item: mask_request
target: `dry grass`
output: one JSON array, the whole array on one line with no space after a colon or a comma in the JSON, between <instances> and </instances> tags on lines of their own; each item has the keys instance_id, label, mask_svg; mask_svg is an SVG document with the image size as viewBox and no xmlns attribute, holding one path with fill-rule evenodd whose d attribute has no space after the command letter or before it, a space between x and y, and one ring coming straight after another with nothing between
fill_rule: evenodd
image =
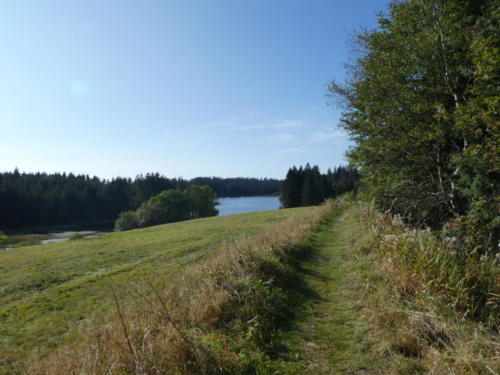
<instances>
[{"instance_id":1,"label":"dry grass","mask_svg":"<svg viewBox=\"0 0 500 375\"><path fill-rule=\"evenodd\" d=\"M281 223L259 235L230 243L200 264L186 268L176 280L160 284L157 275L129 285L126 290L119 289L109 290L115 301L115 313L104 322L95 321L81 332L79 344L72 347L66 346L47 358L32 357L25 372L38 375L103 374L217 374L238 375L288 373L272 371L271 344L291 304L282 290L287 290L294 279L293 254L301 248L314 229L332 210L334 204L330 203ZM362 303L364 316L375 327L366 338L380 355L392 359L384 374L480 375L500 373L500 347L498 339L498 311L499 281L498 266L493 259L482 259L461 255L458 247L446 238L425 230L417 231L405 227L398 218L383 215L364 203L359 203L355 216L363 228L353 246L354 257L366 257L374 267L365 269L367 281Z\"/></svg>"},{"instance_id":2,"label":"dry grass","mask_svg":"<svg viewBox=\"0 0 500 375\"><path fill-rule=\"evenodd\" d=\"M358 212L359 220L366 223L366 234L357 242L357 249L366 256L372 257L377 276L384 281L377 286L370 284L365 294L367 317L378 329L373 333L374 339L381 346L380 350L393 357L395 364L393 374L444 374L448 375L485 374L500 374L500 344L498 337L500 282L498 265L494 259L486 259L460 253L461 249L450 245L449 239L426 230L410 230L397 218L382 214L366 204L360 203Z\"/></svg>"},{"instance_id":3,"label":"dry grass","mask_svg":"<svg viewBox=\"0 0 500 375\"><path fill-rule=\"evenodd\" d=\"M106 316L115 306L109 287L111 279L116 290L121 293L131 281L139 281L147 274L152 282L156 278L166 285L177 277L188 265L198 263L207 256L218 251L224 243L260 233L293 216L300 216L313 208L302 207L289 209L256 212L227 216L222 216L180 222L79 240L17 248L10 251L0 251L0 375L12 375L32 350L37 350L40 356L46 356L61 346L78 338L78 327Z\"/></svg>"},{"instance_id":4,"label":"dry grass","mask_svg":"<svg viewBox=\"0 0 500 375\"><path fill-rule=\"evenodd\" d=\"M82 331L80 344L72 347L64 347L48 358L31 358L26 372L30 374L99 374L244 374L253 372L252 362L260 352L256 348L264 347L267 336L280 319L279 299L279 283L286 283L289 270L286 264L289 253L295 251L332 210L333 204L329 203L301 216L293 217L258 235L231 243L200 264L187 268L178 279L169 285L154 283L146 277L140 282L132 285L124 292L112 291L117 310L112 317L102 324L95 324ZM247 351L252 343L254 352Z\"/></svg>"}]
</instances>

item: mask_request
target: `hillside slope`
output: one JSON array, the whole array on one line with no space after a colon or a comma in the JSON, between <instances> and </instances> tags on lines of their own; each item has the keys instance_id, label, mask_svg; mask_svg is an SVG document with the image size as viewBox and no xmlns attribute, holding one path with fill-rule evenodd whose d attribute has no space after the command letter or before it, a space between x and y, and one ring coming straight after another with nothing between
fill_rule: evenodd
<instances>
[{"instance_id":1,"label":"hillside slope","mask_svg":"<svg viewBox=\"0 0 500 375\"><path fill-rule=\"evenodd\" d=\"M311 208L299 208L210 218L163 225L129 232L115 233L96 238L92 238L47 245L24 247L0 253L0 373L9 373L35 349L42 354L50 352L62 343L73 340L76 336L77 327L102 316L110 309L111 287L119 291L125 285L146 275L152 279L157 278L167 285L184 266L198 261L206 255L221 247L225 242L256 234L286 219L309 212Z\"/></svg>"},{"instance_id":2,"label":"hillside slope","mask_svg":"<svg viewBox=\"0 0 500 375\"><path fill-rule=\"evenodd\" d=\"M43 355L31 357L22 373L33 375L99 374L216 375L318 375L323 374L392 375L425 374L468 375L497 374L500 367L497 328L498 265L480 261L474 269L451 260L449 251L433 232L408 228L397 218L381 213L365 202L345 198L316 207L206 219L110 236L97 246L82 246L85 242L68 243L59 249L61 265L81 276L42 285L45 290L26 292L20 287L16 292L25 302L5 302L13 307L4 309L2 339L4 354L10 343L20 343L10 351L12 364L4 362L1 373L12 374L29 352L30 334L39 340ZM481 320L482 314L466 317L457 301L467 301L471 290L491 297L484 310L492 313L487 320ZM128 248L128 256L107 263L107 267L86 276L92 262L78 252L99 247L111 257ZM48 272L41 263L51 248L46 246L30 264ZM25 265L16 271L11 259L10 276L31 270ZM59 324L72 329L52 332ZM8 301L8 289L3 287L3 300ZM81 315L84 324L74 324ZM466 288L453 287L455 281Z\"/></svg>"}]
</instances>

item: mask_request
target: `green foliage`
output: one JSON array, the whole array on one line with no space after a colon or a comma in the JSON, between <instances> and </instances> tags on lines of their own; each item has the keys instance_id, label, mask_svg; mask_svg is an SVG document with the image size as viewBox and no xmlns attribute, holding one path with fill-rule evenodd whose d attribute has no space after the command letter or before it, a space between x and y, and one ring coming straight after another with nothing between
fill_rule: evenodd
<instances>
[{"instance_id":1,"label":"green foliage","mask_svg":"<svg viewBox=\"0 0 500 375\"><path fill-rule=\"evenodd\" d=\"M216 200L217 196L213 190L208 186L202 186L192 185L185 190L185 193L189 202L189 215L192 219L205 217L214 216L218 215L218 211L215 207L217 203Z\"/></svg>"},{"instance_id":2,"label":"green foliage","mask_svg":"<svg viewBox=\"0 0 500 375\"><path fill-rule=\"evenodd\" d=\"M126 211L121 213L115 223L115 231L121 231L161 224L205 217L215 216L219 213L216 207L216 195L210 187L206 186L197 186L193 185L184 190L172 189L164 191L144 203L135 211Z\"/></svg>"},{"instance_id":3,"label":"green foliage","mask_svg":"<svg viewBox=\"0 0 500 375\"><path fill-rule=\"evenodd\" d=\"M117 221L116 219L114 230L117 231L123 231L138 228L138 220L137 216L136 211L130 210L129 211L125 211L119 214Z\"/></svg>"},{"instance_id":4,"label":"green foliage","mask_svg":"<svg viewBox=\"0 0 500 375\"><path fill-rule=\"evenodd\" d=\"M499 144L500 136L500 119L498 109L500 105L499 79L500 75L500 6L493 2L478 23L479 32L475 34L471 47L473 62L474 83L468 88L471 99L466 106L461 107L457 114L457 126L463 133L468 142L467 146L462 153L454 159L457 172L457 188L469 202L469 210L461 221L467 229L472 242L481 244L490 252L495 252L497 245L497 241L500 236L500 218L497 213L500 202L499 192L500 170Z\"/></svg>"},{"instance_id":5,"label":"green foliage","mask_svg":"<svg viewBox=\"0 0 500 375\"><path fill-rule=\"evenodd\" d=\"M325 198L322 183L321 177L318 166L311 167L307 164L304 171L304 177L301 194L301 201L302 205L308 206L320 204Z\"/></svg>"},{"instance_id":6,"label":"green foliage","mask_svg":"<svg viewBox=\"0 0 500 375\"><path fill-rule=\"evenodd\" d=\"M166 223L180 221L189 219L189 202L188 198L184 192L176 189L172 189L163 192L152 198L139 207L137 211L138 227L144 227Z\"/></svg>"},{"instance_id":7,"label":"green foliage","mask_svg":"<svg viewBox=\"0 0 500 375\"><path fill-rule=\"evenodd\" d=\"M464 222L477 234L474 238L488 241L491 247L498 237L493 228L499 226L492 212L498 209L498 128L498 0L482 0L470 2L458 0L409 0L391 3L389 14L380 16L378 29L361 33L357 40L361 52L351 69L347 86L332 83L329 91L345 105L341 124L356 141L348 156L363 176L365 190L374 197L378 207L400 215L414 224L438 227L451 218L466 215Z\"/></svg>"},{"instance_id":8,"label":"green foliage","mask_svg":"<svg viewBox=\"0 0 500 375\"><path fill-rule=\"evenodd\" d=\"M287 171L287 175L282 185L280 199L282 203L285 208L297 207L301 206L301 202L302 198L301 195L303 182L302 171L302 166L298 171L295 166Z\"/></svg>"},{"instance_id":9,"label":"green foliage","mask_svg":"<svg viewBox=\"0 0 500 375\"><path fill-rule=\"evenodd\" d=\"M317 165L313 167L306 163L305 169L301 167L298 169L294 166L288 170L286 178L282 183L280 199L285 208L304 206L318 205L328 198L334 198L347 192L357 190L359 182L359 175L355 169L343 167L336 167L333 172L330 168L326 174L321 174Z\"/></svg>"}]
</instances>

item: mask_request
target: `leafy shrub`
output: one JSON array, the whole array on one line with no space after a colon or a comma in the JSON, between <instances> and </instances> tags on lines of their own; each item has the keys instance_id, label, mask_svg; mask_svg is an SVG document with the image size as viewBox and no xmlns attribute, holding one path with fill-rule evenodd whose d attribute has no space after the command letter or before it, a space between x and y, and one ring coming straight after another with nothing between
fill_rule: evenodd
<instances>
[{"instance_id":1,"label":"leafy shrub","mask_svg":"<svg viewBox=\"0 0 500 375\"><path fill-rule=\"evenodd\" d=\"M144 203L135 211L127 211L120 214L115 224L115 230L120 231L149 226L217 215L219 211L215 208L216 202L216 195L209 186L191 186L183 191L176 189L172 189L164 191Z\"/></svg>"},{"instance_id":2,"label":"leafy shrub","mask_svg":"<svg viewBox=\"0 0 500 375\"><path fill-rule=\"evenodd\" d=\"M137 212L138 223L139 227L144 227L166 223L180 221L189 219L189 202L186 194L182 191L176 189L172 189L163 192L152 198L140 207Z\"/></svg>"},{"instance_id":3,"label":"leafy shrub","mask_svg":"<svg viewBox=\"0 0 500 375\"><path fill-rule=\"evenodd\" d=\"M121 213L120 214L117 220L116 219L114 230L117 231L123 231L138 228L138 221L136 212L132 210L128 211L125 211Z\"/></svg>"},{"instance_id":4,"label":"leafy shrub","mask_svg":"<svg viewBox=\"0 0 500 375\"><path fill-rule=\"evenodd\" d=\"M192 185L185 190L185 193L188 199L189 203L189 214L191 219L200 218L214 216L218 215L218 210L215 208L217 196L209 186L202 186Z\"/></svg>"}]
</instances>

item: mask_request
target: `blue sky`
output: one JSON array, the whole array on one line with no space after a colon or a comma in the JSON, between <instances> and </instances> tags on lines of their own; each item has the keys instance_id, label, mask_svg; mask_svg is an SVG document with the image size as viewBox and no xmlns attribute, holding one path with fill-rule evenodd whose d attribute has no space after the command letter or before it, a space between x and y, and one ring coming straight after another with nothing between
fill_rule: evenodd
<instances>
[{"instance_id":1,"label":"blue sky","mask_svg":"<svg viewBox=\"0 0 500 375\"><path fill-rule=\"evenodd\" d=\"M156 171L171 177L224 176L284 177L289 166L309 162L323 169L344 163L344 153L349 144L348 138L337 129L339 109L327 106L326 89L330 79L342 80L344 76L343 64L349 61L349 37L361 27L374 27L377 12L385 9L387 1L379 0L155 0L87 0L83 1L15 0L0 3L0 147L0 171L10 170L85 173L102 177L129 176Z\"/></svg>"}]
</instances>

